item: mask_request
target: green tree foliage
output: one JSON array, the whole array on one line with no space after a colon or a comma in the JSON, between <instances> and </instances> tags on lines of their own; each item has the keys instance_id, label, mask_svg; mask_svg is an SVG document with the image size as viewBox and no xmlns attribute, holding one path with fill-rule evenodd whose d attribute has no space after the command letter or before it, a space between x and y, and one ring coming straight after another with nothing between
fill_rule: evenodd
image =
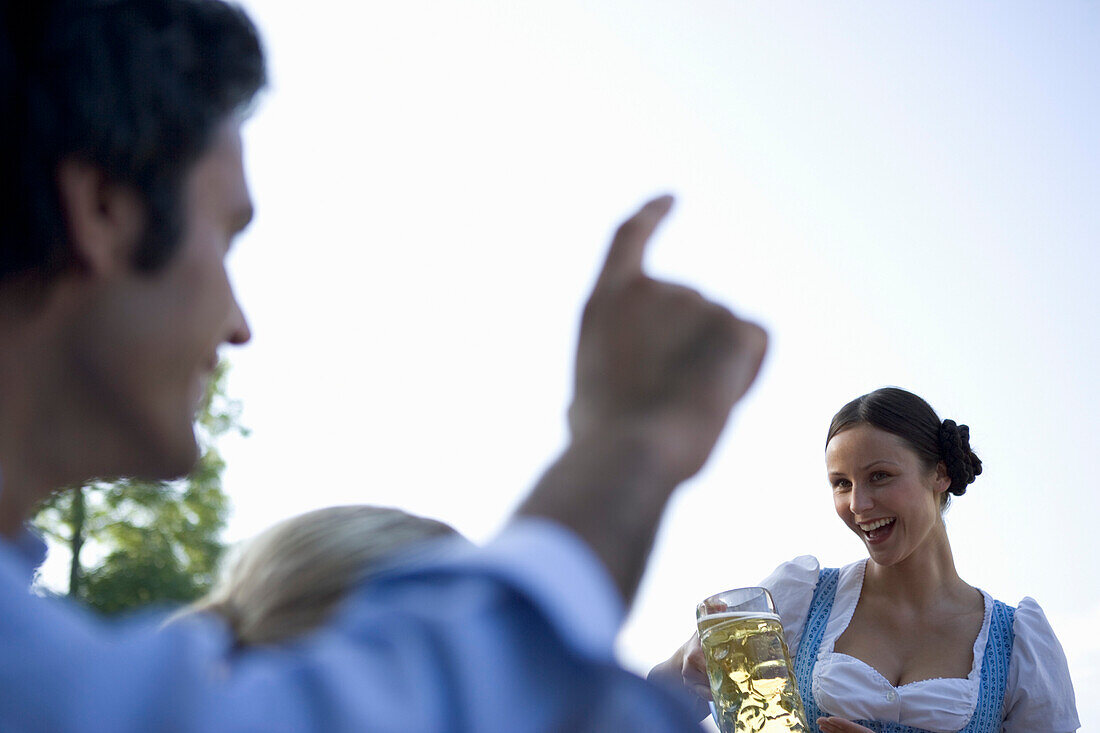
<instances>
[{"instance_id":1,"label":"green tree foliage","mask_svg":"<svg viewBox=\"0 0 1100 733\"><path fill-rule=\"evenodd\" d=\"M239 424L240 404L225 395L226 362L222 361L211 381L197 418L196 429L202 456L189 477L173 482L149 482L127 479L111 482L94 482L59 492L39 506L33 521L37 528L56 545L64 546L71 554L68 595L102 613L113 614L160 602L180 603L196 599L209 588L224 547L220 538L228 515L228 502L220 482L225 464L215 446L217 439L230 432L247 433Z\"/></svg>"}]
</instances>

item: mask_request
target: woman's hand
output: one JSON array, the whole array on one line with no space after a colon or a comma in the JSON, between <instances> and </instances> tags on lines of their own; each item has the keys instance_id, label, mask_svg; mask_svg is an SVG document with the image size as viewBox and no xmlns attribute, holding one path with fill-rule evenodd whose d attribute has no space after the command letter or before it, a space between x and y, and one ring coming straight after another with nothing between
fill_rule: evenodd
<instances>
[{"instance_id":1,"label":"woman's hand","mask_svg":"<svg viewBox=\"0 0 1100 733\"><path fill-rule=\"evenodd\" d=\"M817 723L823 733L873 733L871 730L858 724L839 717L821 717L817 719Z\"/></svg>"},{"instance_id":2,"label":"woman's hand","mask_svg":"<svg viewBox=\"0 0 1100 733\"><path fill-rule=\"evenodd\" d=\"M686 688L693 696L693 710L700 721L710 714L709 705L712 699L709 683L706 672L705 660L698 633L696 633L667 660L656 665L647 676L649 680L670 688Z\"/></svg>"}]
</instances>

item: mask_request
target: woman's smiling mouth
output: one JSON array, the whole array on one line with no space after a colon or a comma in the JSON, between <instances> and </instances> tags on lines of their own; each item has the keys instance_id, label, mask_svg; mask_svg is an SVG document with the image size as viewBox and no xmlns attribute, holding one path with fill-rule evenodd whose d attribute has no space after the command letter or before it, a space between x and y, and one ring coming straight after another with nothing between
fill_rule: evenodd
<instances>
[{"instance_id":1,"label":"woman's smiling mouth","mask_svg":"<svg viewBox=\"0 0 1100 733\"><path fill-rule=\"evenodd\" d=\"M892 532L896 521L896 517L888 517L875 520L868 522L856 522L867 542L873 544L884 541Z\"/></svg>"}]
</instances>

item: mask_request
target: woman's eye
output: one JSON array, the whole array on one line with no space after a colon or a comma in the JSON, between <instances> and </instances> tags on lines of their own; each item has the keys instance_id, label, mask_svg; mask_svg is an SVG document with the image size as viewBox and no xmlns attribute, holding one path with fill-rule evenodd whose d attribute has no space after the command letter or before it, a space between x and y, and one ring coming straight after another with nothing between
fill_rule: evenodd
<instances>
[{"instance_id":1,"label":"woman's eye","mask_svg":"<svg viewBox=\"0 0 1100 733\"><path fill-rule=\"evenodd\" d=\"M873 481L878 481L885 480L889 476L886 472L880 471L872 473L871 477Z\"/></svg>"},{"instance_id":2,"label":"woman's eye","mask_svg":"<svg viewBox=\"0 0 1100 733\"><path fill-rule=\"evenodd\" d=\"M832 482L832 485L835 492L840 492L847 491L851 484L845 479L839 479Z\"/></svg>"}]
</instances>

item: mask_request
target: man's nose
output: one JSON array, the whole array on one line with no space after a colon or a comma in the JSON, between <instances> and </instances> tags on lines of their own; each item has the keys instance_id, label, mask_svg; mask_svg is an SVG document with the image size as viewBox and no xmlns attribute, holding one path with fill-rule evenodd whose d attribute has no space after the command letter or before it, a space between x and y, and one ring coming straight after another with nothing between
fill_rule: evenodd
<instances>
[{"instance_id":1,"label":"man's nose","mask_svg":"<svg viewBox=\"0 0 1100 733\"><path fill-rule=\"evenodd\" d=\"M234 296L231 316L229 332L226 339L227 342L234 345L242 345L248 342L251 338L251 331L247 320L236 298Z\"/></svg>"}]
</instances>

